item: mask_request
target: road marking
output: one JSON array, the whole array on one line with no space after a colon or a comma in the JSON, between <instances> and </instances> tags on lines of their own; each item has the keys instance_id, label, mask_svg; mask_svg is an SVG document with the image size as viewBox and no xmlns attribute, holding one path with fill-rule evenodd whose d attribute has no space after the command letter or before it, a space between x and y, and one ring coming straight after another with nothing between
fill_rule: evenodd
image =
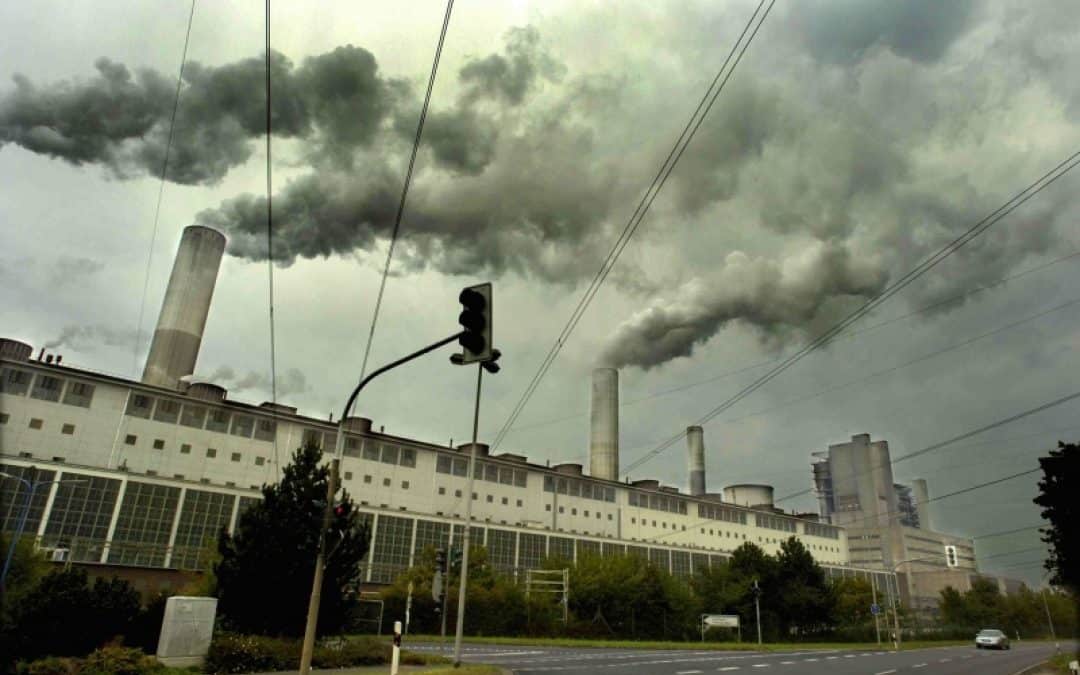
<instances>
[{"instance_id":1,"label":"road marking","mask_svg":"<svg viewBox=\"0 0 1080 675\"><path fill-rule=\"evenodd\" d=\"M726 666L728 667L722 667L717 669L717 670L722 672L738 670L741 668L738 666Z\"/></svg>"},{"instance_id":2,"label":"road marking","mask_svg":"<svg viewBox=\"0 0 1080 675\"><path fill-rule=\"evenodd\" d=\"M927 663L920 663L922 664L917 664L912 666L913 669L926 667L927 665Z\"/></svg>"},{"instance_id":3,"label":"road marking","mask_svg":"<svg viewBox=\"0 0 1080 675\"><path fill-rule=\"evenodd\" d=\"M876 675L890 675L897 672L894 668L891 670L881 671L877 673L874 674Z\"/></svg>"},{"instance_id":4,"label":"road marking","mask_svg":"<svg viewBox=\"0 0 1080 675\"><path fill-rule=\"evenodd\" d=\"M845 658L855 658L855 655L853 654L848 654L843 657Z\"/></svg>"},{"instance_id":5,"label":"road marking","mask_svg":"<svg viewBox=\"0 0 1080 675\"><path fill-rule=\"evenodd\" d=\"M783 661L782 660L781 665L791 665L795 663L794 661Z\"/></svg>"},{"instance_id":6,"label":"road marking","mask_svg":"<svg viewBox=\"0 0 1080 675\"><path fill-rule=\"evenodd\" d=\"M837 656L830 656L826 657L826 660L834 660L840 658Z\"/></svg>"},{"instance_id":7,"label":"road marking","mask_svg":"<svg viewBox=\"0 0 1080 675\"><path fill-rule=\"evenodd\" d=\"M676 675L693 675L702 673L704 671L698 670L687 670L685 671L677 671Z\"/></svg>"},{"instance_id":8,"label":"road marking","mask_svg":"<svg viewBox=\"0 0 1080 675\"><path fill-rule=\"evenodd\" d=\"M951 659L949 658L939 659L939 663L947 663L951 661Z\"/></svg>"},{"instance_id":9,"label":"road marking","mask_svg":"<svg viewBox=\"0 0 1080 675\"><path fill-rule=\"evenodd\" d=\"M760 668L769 667L770 665L771 664L764 663L762 664L753 664L752 667L756 668Z\"/></svg>"}]
</instances>

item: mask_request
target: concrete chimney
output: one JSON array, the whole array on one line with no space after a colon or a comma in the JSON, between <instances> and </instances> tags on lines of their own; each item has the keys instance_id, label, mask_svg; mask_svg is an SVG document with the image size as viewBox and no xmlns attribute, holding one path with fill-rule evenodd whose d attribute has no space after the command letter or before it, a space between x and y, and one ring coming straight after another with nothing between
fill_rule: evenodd
<instances>
[{"instance_id":1,"label":"concrete chimney","mask_svg":"<svg viewBox=\"0 0 1080 675\"><path fill-rule=\"evenodd\" d=\"M703 431L701 426L691 426L686 429L688 452L689 492L691 496L702 496L706 494Z\"/></svg>"},{"instance_id":2,"label":"concrete chimney","mask_svg":"<svg viewBox=\"0 0 1080 675\"><path fill-rule=\"evenodd\" d=\"M919 529L932 530L929 512L929 508L927 503L929 499L927 481L924 479L916 479L912 481L912 496L915 504L919 522Z\"/></svg>"},{"instance_id":3,"label":"concrete chimney","mask_svg":"<svg viewBox=\"0 0 1080 675\"><path fill-rule=\"evenodd\" d=\"M598 368L593 371L592 384L590 444L589 452L590 462L590 473L591 477L616 481L619 473L618 430L619 403L618 370L613 368Z\"/></svg>"},{"instance_id":4,"label":"concrete chimney","mask_svg":"<svg viewBox=\"0 0 1080 675\"><path fill-rule=\"evenodd\" d=\"M213 229L201 226L188 226L183 231L142 378L143 383L177 390L181 377L194 373L203 333L226 242L224 235Z\"/></svg>"}]
</instances>

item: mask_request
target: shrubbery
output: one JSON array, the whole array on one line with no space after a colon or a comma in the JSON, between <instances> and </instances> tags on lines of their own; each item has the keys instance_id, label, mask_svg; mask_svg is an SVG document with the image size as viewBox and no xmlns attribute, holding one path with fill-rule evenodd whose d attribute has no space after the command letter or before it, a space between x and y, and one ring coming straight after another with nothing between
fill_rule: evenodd
<instances>
[{"instance_id":1,"label":"shrubbery","mask_svg":"<svg viewBox=\"0 0 1080 675\"><path fill-rule=\"evenodd\" d=\"M108 646L94 651L82 659L74 658L48 657L25 664L20 664L18 671L19 675L153 675L166 669L161 663L137 649L117 646Z\"/></svg>"},{"instance_id":2,"label":"shrubbery","mask_svg":"<svg viewBox=\"0 0 1080 675\"><path fill-rule=\"evenodd\" d=\"M204 671L213 674L246 673L264 671L281 671L295 669L300 659L301 645L300 640L223 633L215 636L204 664ZM312 665L317 668L338 668L382 664L390 662L391 646L385 642L370 638L349 639L338 646L318 645L314 651ZM425 663L429 661L424 656L404 654L402 663Z\"/></svg>"}]
</instances>

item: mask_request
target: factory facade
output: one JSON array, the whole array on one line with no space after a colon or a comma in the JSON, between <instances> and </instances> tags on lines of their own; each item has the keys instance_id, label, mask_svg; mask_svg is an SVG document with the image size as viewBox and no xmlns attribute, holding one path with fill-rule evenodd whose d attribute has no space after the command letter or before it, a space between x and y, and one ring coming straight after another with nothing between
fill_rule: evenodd
<instances>
[{"instance_id":1,"label":"factory facade","mask_svg":"<svg viewBox=\"0 0 1080 675\"><path fill-rule=\"evenodd\" d=\"M183 234L143 376L139 381L74 367L19 340L0 339L0 471L36 483L23 531L58 560L150 568L190 570L206 569L217 531L234 529L241 513L261 499L260 486L275 481L294 450L307 442L331 449L339 426L276 403L250 404L230 399L226 390L214 383L191 381L225 243L219 232L191 226ZM426 547L452 546L462 532L465 499L472 500L472 540L486 547L490 565L509 574L539 566L546 557L573 559L586 555L642 555L679 577L724 559L748 541L775 555L786 538L797 537L830 575L868 578L887 597L896 590L896 577L878 560L853 556L853 529L818 517L789 515L774 506L769 485L734 485L712 493L706 491L703 432L698 426L687 429L690 493L649 480L620 482L618 467L618 372L603 368L593 373L593 405L587 464L538 464L514 453L490 454L486 445L449 447L386 434L364 417L346 418L342 482L370 526L372 540L363 576L371 584L386 583L415 562ZM16 530L27 493L18 479L3 478L0 519L5 534ZM473 494L465 494L470 452L476 452Z\"/></svg>"}]
</instances>

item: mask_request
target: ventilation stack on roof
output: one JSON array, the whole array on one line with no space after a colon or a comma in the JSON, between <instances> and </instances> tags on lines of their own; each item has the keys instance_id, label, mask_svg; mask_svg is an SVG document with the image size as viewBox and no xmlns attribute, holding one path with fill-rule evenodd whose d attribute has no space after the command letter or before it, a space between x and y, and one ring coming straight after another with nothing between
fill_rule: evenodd
<instances>
[{"instance_id":1,"label":"ventilation stack on roof","mask_svg":"<svg viewBox=\"0 0 1080 675\"><path fill-rule=\"evenodd\" d=\"M24 343L20 341L6 338L0 338L0 358L16 361L29 361L33 352L31 345Z\"/></svg>"},{"instance_id":2,"label":"ventilation stack on roof","mask_svg":"<svg viewBox=\"0 0 1080 675\"><path fill-rule=\"evenodd\" d=\"M591 476L612 481L618 480L619 467L618 446L618 411L619 405L618 370L613 368L598 368L593 371L592 384L590 442L589 452Z\"/></svg>"},{"instance_id":3,"label":"ventilation stack on roof","mask_svg":"<svg viewBox=\"0 0 1080 675\"><path fill-rule=\"evenodd\" d=\"M928 530L932 529L929 512L928 503L929 499L927 481L924 479L916 479L912 481L912 488L920 529Z\"/></svg>"},{"instance_id":4,"label":"ventilation stack on roof","mask_svg":"<svg viewBox=\"0 0 1080 675\"><path fill-rule=\"evenodd\" d=\"M689 492L693 496L701 496L706 493L703 430L701 426L689 426L686 431L688 447Z\"/></svg>"},{"instance_id":5,"label":"ventilation stack on roof","mask_svg":"<svg viewBox=\"0 0 1080 675\"><path fill-rule=\"evenodd\" d=\"M226 242L224 235L213 229L201 226L189 226L184 229L172 270L142 378L142 383L172 389L179 387L181 377L192 374L195 367L218 273Z\"/></svg>"}]
</instances>

